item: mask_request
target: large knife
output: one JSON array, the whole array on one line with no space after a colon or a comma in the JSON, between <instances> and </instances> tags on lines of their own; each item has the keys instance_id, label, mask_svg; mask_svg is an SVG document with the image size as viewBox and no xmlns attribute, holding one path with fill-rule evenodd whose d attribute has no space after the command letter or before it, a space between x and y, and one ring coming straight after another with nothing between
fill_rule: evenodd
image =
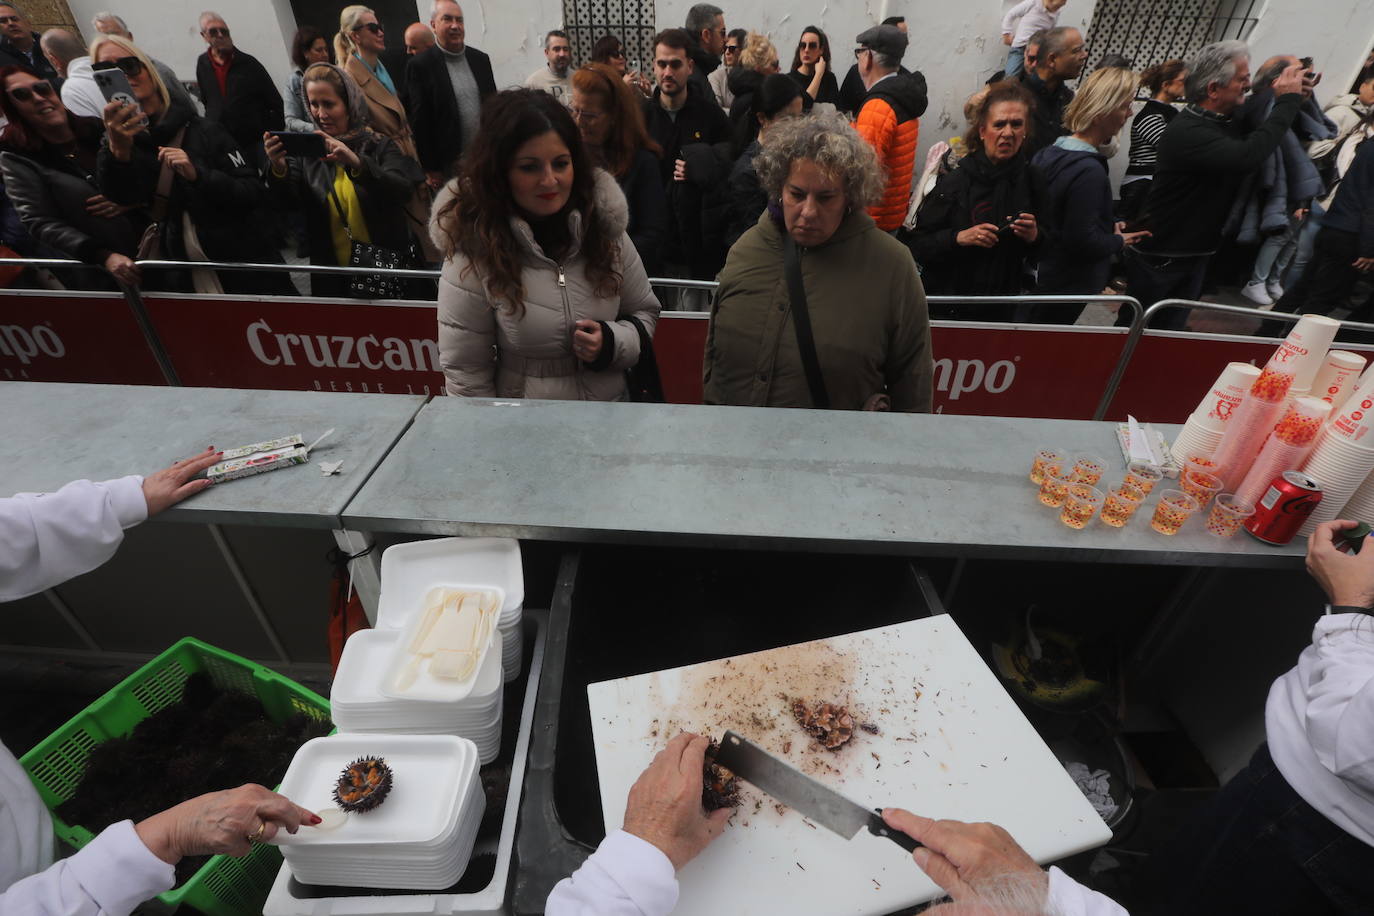
<instances>
[{"instance_id":1,"label":"large knife","mask_svg":"<svg viewBox=\"0 0 1374 916\"><path fill-rule=\"evenodd\" d=\"M715 756L715 762L792 808L846 839L852 839L865 828L872 834L889 839L909 852L922 844L905 834L888 827L877 808L871 810L849 799L771 755L747 739L731 731L727 731Z\"/></svg>"}]
</instances>

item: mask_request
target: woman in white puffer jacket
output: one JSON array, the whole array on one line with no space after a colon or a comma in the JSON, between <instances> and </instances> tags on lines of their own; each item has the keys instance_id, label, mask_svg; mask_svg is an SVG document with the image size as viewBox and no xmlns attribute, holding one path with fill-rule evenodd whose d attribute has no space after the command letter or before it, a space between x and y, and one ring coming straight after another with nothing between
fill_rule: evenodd
<instances>
[{"instance_id":1,"label":"woman in white puffer jacket","mask_svg":"<svg viewBox=\"0 0 1374 916\"><path fill-rule=\"evenodd\" d=\"M480 131L455 177L437 197L430 222L431 237L445 256L438 299L439 349L448 394L460 396L614 401L626 398L625 372L640 359L639 325L652 336L660 307L627 231L628 207L613 177L591 165L572 115L552 97L540 91L510 90L491 97L483 107Z\"/></svg>"}]
</instances>

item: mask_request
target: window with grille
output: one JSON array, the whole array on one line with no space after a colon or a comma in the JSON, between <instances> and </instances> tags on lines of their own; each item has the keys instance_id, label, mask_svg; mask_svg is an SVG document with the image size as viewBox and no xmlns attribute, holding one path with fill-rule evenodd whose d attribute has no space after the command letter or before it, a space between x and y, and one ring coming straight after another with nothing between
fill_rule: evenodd
<instances>
[{"instance_id":1,"label":"window with grille","mask_svg":"<svg viewBox=\"0 0 1374 916\"><path fill-rule=\"evenodd\" d=\"M1091 21L1087 41L1089 70L1106 54L1113 53L1126 57L1137 70L1173 58L1188 59L1204 46L1215 41L1236 39L1247 40L1257 21L1264 0L1097 0Z\"/></svg>"},{"instance_id":2,"label":"window with grille","mask_svg":"<svg viewBox=\"0 0 1374 916\"><path fill-rule=\"evenodd\" d=\"M569 35L574 61L584 62L589 60L593 46L597 40L608 33L617 36L622 42L630 68L648 74L653 53L652 40L655 33L655 0L563 0L565 29Z\"/></svg>"}]
</instances>

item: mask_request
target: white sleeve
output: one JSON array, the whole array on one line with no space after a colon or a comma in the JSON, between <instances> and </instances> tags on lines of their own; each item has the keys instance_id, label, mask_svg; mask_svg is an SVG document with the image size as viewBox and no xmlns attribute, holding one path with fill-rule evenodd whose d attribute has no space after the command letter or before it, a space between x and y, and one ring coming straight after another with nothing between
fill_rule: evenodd
<instances>
[{"instance_id":1,"label":"white sleeve","mask_svg":"<svg viewBox=\"0 0 1374 916\"><path fill-rule=\"evenodd\" d=\"M99 483L83 480L70 483L54 493L18 495L0 499L0 603L32 595L100 566L112 556L123 538L123 530L141 522L147 518L147 504L141 488L143 477L136 475Z\"/></svg>"},{"instance_id":2,"label":"white sleeve","mask_svg":"<svg viewBox=\"0 0 1374 916\"><path fill-rule=\"evenodd\" d=\"M1008 10L1003 19L1001 31L1002 34L1014 34L1019 20L1037 3L1043 0L1024 0Z\"/></svg>"},{"instance_id":3,"label":"white sleeve","mask_svg":"<svg viewBox=\"0 0 1374 916\"><path fill-rule=\"evenodd\" d=\"M1046 912L1055 916L1129 916L1128 911L1110 898L1078 883L1069 877L1057 867L1050 867L1049 872L1049 889Z\"/></svg>"},{"instance_id":4,"label":"white sleeve","mask_svg":"<svg viewBox=\"0 0 1374 916\"><path fill-rule=\"evenodd\" d=\"M173 866L157 858L140 840L130 820L110 825L83 849L43 871L16 882L0 895L0 913L31 916L127 916L140 904L172 888L175 880Z\"/></svg>"},{"instance_id":5,"label":"white sleeve","mask_svg":"<svg viewBox=\"0 0 1374 916\"><path fill-rule=\"evenodd\" d=\"M1322 617L1314 627L1313 646L1315 658L1307 677L1306 729L1313 751L1322 764L1335 775L1353 784L1366 793L1374 792L1374 682L1374 619L1364 614L1339 614Z\"/></svg>"},{"instance_id":6,"label":"white sleeve","mask_svg":"<svg viewBox=\"0 0 1374 916\"><path fill-rule=\"evenodd\" d=\"M618 829L606 837L592 856L572 875L557 884L546 902L545 916L665 916L672 911L678 899L678 884L672 864L665 854L647 841Z\"/></svg>"}]
</instances>

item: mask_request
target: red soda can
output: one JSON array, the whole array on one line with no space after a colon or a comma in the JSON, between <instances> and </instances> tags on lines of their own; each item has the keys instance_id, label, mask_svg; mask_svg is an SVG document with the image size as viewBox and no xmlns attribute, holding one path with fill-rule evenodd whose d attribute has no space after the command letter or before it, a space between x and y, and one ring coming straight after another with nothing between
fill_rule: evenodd
<instances>
[{"instance_id":1,"label":"red soda can","mask_svg":"<svg viewBox=\"0 0 1374 916\"><path fill-rule=\"evenodd\" d=\"M1257 504L1255 513L1245 523L1246 530L1257 539L1273 545L1285 545L1289 543L1322 499L1322 486L1315 480L1297 470L1284 472L1273 480Z\"/></svg>"}]
</instances>

